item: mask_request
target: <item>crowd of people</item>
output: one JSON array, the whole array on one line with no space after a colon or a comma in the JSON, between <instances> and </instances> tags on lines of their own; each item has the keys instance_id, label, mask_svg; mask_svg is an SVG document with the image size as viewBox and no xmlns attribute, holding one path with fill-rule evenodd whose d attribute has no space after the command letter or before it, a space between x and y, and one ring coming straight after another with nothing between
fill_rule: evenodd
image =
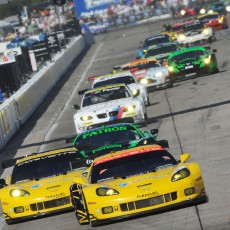
<instances>
[{"instance_id":1,"label":"crowd of people","mask_svg":"<svg viewBox=\"0 0 230 230\"><path fill-rule=\"evenodd\" d=\"M30 36L37 35L41 33L49 34L56 30L61 28L66 25L69 21L75 19L76 15L74 5L72 1L68 1L63 7L58 7L52 4L49 5L45 8L41 9L37 9L36 7L32 8L30 12L26 8L21 12L20 25L16 26L14 31L11 31L3 37L1 37L1 41L9 41L17 37Z\"/></svg>"}]
</instances>

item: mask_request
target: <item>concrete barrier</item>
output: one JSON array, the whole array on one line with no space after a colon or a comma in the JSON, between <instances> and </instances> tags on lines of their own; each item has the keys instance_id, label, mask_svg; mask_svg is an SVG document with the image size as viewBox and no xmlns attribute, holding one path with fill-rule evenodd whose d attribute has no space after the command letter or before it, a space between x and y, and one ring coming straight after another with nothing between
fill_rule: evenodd
<instances>
[{"instance_id":1,"label":"concrete barrier","mask_svg":"<svg viewBox=\"0 0 230 230\"><path fill-rule=\"evenodd\" d=\"M61 52L56 54L53 58L53 62L49 63L45 66L38 72L24 85L13 95L9 98L4 101L0 106L0 151L4 148L8 142L17 131L27 120L41 103L63 74L76 57L84 50L85 46L85 42L83 36L79 36L71 42L67 47L67 49Z\"/></svg>"}]
</instances>

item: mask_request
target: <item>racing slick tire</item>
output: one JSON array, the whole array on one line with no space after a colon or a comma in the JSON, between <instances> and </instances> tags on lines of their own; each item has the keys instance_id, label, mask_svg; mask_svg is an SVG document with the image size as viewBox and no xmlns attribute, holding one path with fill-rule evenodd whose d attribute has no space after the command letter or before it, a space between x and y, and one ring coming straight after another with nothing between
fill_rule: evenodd
<instances>
[{"instance_id":1,"label":"racing slick tire","mask_svg":"<svg viewBox=\"0 0 230 230\"><path fill-rule=\"evenodd\" d=\"M217 40L215 36L211 36L209 39L209 42L215 42Z\"/></svg>"},{"instance_id":2,"label":"racing slick tire","mask_svg":"<svg viewBox=\"0 0 230 230\"><path fill-rule=\"evenodd\" d=\"M144 114L144 115L146 123L147 124L149 124L149 119L146 112L145 114Z\"/></svg>"},{"instance_id":3,"label":"racing slick tire","mask_svg":"<svg viewBox=\"0 0 230 230\"><path fill-rule=\"evenodd\" d=\"M74 209L75 214L79 224L82 225L90 223L90 220L87 207L85 200L85 199L84 195L82 191L82 186L79 184L73 184L70 189L71 199Z\"/></svg>"},{"instance_id":4,"label":"racing slick tire","mask_svg":"<svg viewBox=\"0 0 230 230\"><path fill-rule=\"evenodd\" d=\"M171 78L170 80L167 84L167 87L165 88L173 88L173 80Z\"/></svg>"},{"instance_id":5,"label":"racing slick tire","mask_svg":"<svg viewBox=\"0 0 230 230\"><path fill-rule=\"evenodd\" d=\"M148 96L147 99L146 106L149 106L150 104L150 100Z\"/></svg>"}]
</instances>

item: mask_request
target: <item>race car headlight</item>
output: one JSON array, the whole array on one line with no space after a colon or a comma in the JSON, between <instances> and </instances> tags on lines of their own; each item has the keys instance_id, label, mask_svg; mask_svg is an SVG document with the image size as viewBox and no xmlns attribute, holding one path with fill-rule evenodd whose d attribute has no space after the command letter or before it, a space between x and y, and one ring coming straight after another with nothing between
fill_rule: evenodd
<instances>
[{"instance_id":1,"label":"race car headlight","mask_svg":"<svg viewBox=\"0 0 230 230\"><path fill-rule=\"evenodd\" d=\"M230 12L230 5L226 6L226 11L229 12Z\"/></svg>"},{"instance_id":2,"label":"race car headlight","mask_svg":"<svg viewBox=\"0 0 230 230\"><path fill-rule=\"evenodd\" d=\"M177 36L177 40L180 42L182 42L186 40L186 36L184 34L180 34Z\"/></svg>"},{"instance_id":3,"label":"race car headlight","mask_svg":"<svg viewBox=\"0 0 230 230\"><path fill-rule=\"evenodd\" d=\"M116 190L111 188L101 187L102 188L97 188L96 193L98 196L106 196L117 195L120 193Z\"/></svg>"},{"instance_id":4,"label":"race car headlight","mask_svg":"<svg viewBox=\"0 0 230 230\"><path fill-rule=\"evenodd\" d=\"M92 117L90 116L83 116L79 118L83 121L93 120L92 119Z\"/></svg>"},{"instance_id":5,"label":"race car headlight","mask_svg":"<svg viewBox=\"0 0 230 230\"><path fill-rule=\"evenodd\" d=\"M205 28L202 32L206 35L211 34L211 30L209 28Z\"/></svg>"},{"instance_id":6,"label":"race car headlight","mask_svg":"<svg viewBox=\"0 0 230 230\"><path fill-rule=\"evenodd\" d=\"M171 180L173 182L183 179L189 176L190 176L190 171L186 168L184 168L180 170L174 174Z\"/></svg>"},{"instance_id":7,"label":"race car headlight","mask_svg":"<svg viewBox=\"0 0 230 230\"><path fill-rule=\"evenodd\" d=\"M183 17L186 13L186 11L182 9L180 12Z\"/></svg>"},{"instance_id":8,"label":"race car headlight","mask_svg":"<svg viewBox=\"0 0 230 230\"><path fill-rule=\"evenodd\" d=\"M131 105L127 107L123 110L126 112L133 112L131 111L135 110L136 106L135 105Z\"/></svg>"},{"instance_id":9,"label":"race car headlight","mask_svg":"<svg viewBox=\"0 0 230 230\"><path fill-rule=\"evenodd\" d=\"M215 12L213 10L209 10L208 13L211 14Z\"/></svg>"},{"instance_id":10,"label":"race car headlight","mask_svg":"<svg viewBox=\"0 0 230 230\"><path fill-rule=\"evenodd\" d=\"M223 17L219 18L218 21L219 23L223 23L224 19Z\"/></svg>"},{"instance_id":11,"label":"race car headlight","mask_svg":"<svg viewBox=\"0 0 230 230\"><path fill-rule=\"evenodd\" d=\"M206 12L206 10L202 8L201 10L200 8L200 14L205 14Z\"/></svg>"},{"instance_id":12,"label":"race car headlight","mask_svg":"<svg viewBox=\"0 0 230 230\"><path fill-rule=\"evenodd\" d=\"M160 71L156 73L155 76L156 77L162 77L163 75L164 74Z\"/></svg>"},{"instance_id":13,"label":"race car headlight","mask_svg":"<svg viewBox=\"0 0 230 230\"><path fill-rule=\"evenodd\" d=\"M169 72L173 72L174 71L174 67L173 66L169 66L168 68Z\"/></svg>"},{"instance_id":14,"label":"race car headlight","mask_svg":"<svg viewBox=\"0 0 230 230\"><path fill-rule=\"evenodd\" d=\"M11 190L10 191L10 195L13 197L22 197L30 195L31 194L27 191L22 189L13 189Z\"/></svg>"},{"instance_id":15,"label":"race car headlight","mask_svg":"<svg viewBox=\"0 0 230 230\"><path fill-rule=\"evenodd\" d=\"M132 92L133 96L138 96L140 92L138 89L134 89Z\"/></svg>"},{"instance_id":16,"label":"race car headlight","mask_svg":"<svg viewBox=\"0 0 230 230\"><path fill-rule=\"evenodd\" d=\"M148 80L146 78L142 78L140 81L141 84L147 85L148 84Z\"/></svg>"},{"instance_id":17,"label":"race car headlight","mask_svg":"<svg viewBox=\"0 0 230 230\"><path fill-rule=\"evenodd\" d=\"M204 62L205 64L209 64L211 60L211 56L210 56L206 58L205 57Z\"/></svg>"}]
</instances>

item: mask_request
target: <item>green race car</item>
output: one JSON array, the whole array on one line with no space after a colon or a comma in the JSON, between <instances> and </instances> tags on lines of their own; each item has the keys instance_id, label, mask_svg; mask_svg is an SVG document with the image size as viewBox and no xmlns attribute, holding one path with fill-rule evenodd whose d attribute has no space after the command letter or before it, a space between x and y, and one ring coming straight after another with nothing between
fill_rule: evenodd
<instances>
[{"instance_id":1,"label":"green race car","mask_svg":"<svg viewBox=\"0 0 230 230\"><path fill-rule=\"evenodd\" d=\"M86 165L92 163L91 159L108 153L113 152L124 149L126 149L148 144L154 143L165 147L166 149L168 146L168 142L164 140L157 140L158 129L151 129L150 131L146 130L142 131L135 125L128 123L121 123L119 124L114 124L91 129L80 134L75 137L70 137L66 139L66 143L72 142L74 147L79 150L81 154L86 160ZM83 163L78 161L77 164L81 164Z\"/></svg>"},{"instance_id":2,"label":"green race car","mask_svg":"<svg viewBox=\"0 0 230 230\"><path fill-rule=\"evenodd\" d=\"M174 81L177 80L182 80L191 77L207 74L211 74L218 73L219 71L217 60L215 54L217 51L216 49L212 50L212 51L207 48L199 46L195 46L197 47L191 47L182 49L178 51L171 53L168 58L168 69L170 78Z\"/></svg>"}]
</instances>

